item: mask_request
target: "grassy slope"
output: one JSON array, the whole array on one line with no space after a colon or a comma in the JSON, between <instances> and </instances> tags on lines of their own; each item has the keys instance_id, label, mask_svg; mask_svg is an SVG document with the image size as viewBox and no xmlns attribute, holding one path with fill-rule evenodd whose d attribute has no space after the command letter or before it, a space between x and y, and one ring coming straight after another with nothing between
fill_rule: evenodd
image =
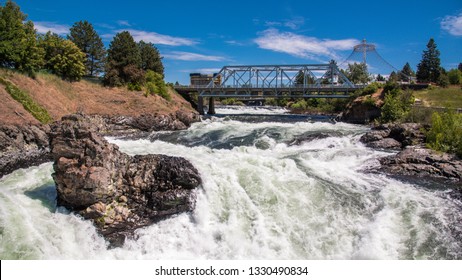
<instances>
[{"instance_id":1,"label":"grassy slope","mask_svg":"<svg viewBox=\"0 0 462 280\"><path fill-rule=\"evenodd\" d=\"M462 108L462 90L460 86L455 87L441 88L434 88L429 90L415 91L413 93L416 98L421 100L424 106L440 107L457 108Z\"/></svg>"},{"instance_id":2,"label":"grassy slope","mask_svg":"<svg viewBox=\"0 0 462 280\"><path fill-rule=\"evenodd\" d=\"M171 103L161 97L156 95L145 97L142 92L129 91L125 88L111 88L103 87L97 83L83 80L83 81L70 83L50 74L39 74L35 80L18 73L13 72L0 69L0 76L15 84L20 89L28 93L34 101L43 106L49 113L54 120L59 120L63 115L79 112L90 114L115 115L127 115L131 116L149 113L156 113L165 114L172 113L178 110L193 111L189 103L171 89L169 88L172 98ZM4 85L0 85L0 95L5 104L0 104L0 123L35 123L33 117L10 98L4 89Z\"/></svg>"}]
</instances>

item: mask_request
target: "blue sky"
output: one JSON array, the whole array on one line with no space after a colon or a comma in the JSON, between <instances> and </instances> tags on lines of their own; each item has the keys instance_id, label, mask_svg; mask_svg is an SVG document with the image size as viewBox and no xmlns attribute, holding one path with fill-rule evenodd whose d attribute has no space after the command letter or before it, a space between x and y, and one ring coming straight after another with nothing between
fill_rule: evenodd
<instances>
[{"instance_id":1,"label":"blue sky","mask_svg":"<svg viewBox=\"0 0 462 280\"><path fill-rule=\"evenodd\" d=\"M448 69L455 68L462 60L462 0L416 0L360 1L291 1L287 0L247 1L236 0L230 1L139 1L96 0L62 1L18 0L15 1L34 23L39 32L52 31L64 36L75 21L86 20L93 24L107 46L117 32L128 30L137 41L142 40L154 43L160 50L165 68L166 81L189 84L189 72L217 72L224 65L295 64L324 63L332 59L342 62L349 56L354 46L364 39L374 44L381 56L399 70L408 61L415 70L430 37L434 38L441 53L442 66ZM393 69L385 67L374 60L369 67L382 74L388 74Z\"/></svg>"}]
</instances>

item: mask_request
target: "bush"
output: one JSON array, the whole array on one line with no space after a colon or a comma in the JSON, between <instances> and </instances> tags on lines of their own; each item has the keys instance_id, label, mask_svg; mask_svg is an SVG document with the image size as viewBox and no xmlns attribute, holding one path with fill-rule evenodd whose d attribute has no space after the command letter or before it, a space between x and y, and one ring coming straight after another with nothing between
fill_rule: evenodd
<instances>
[{"instance_id":1,"label":"bush","mask_svg":"<svg viewBox=\"0 0 462 280\"><path fill-rule=\"evenodd\" d=\"M234 98L226 98L222 100L221 99L221 103L224 105L235 105L244 106L245 104L241 101L237 100Z\"/></svg>"},{"instance_id":2,"label":"bush","mask_svg":"<svg viewBox=\"0 0 462 280\"><path fill-rule=\"evenodd\" d=\"M172 98L162 77L162 75L151 70L147 70L145 77L146 82L145 87L146 85L146 96L150 95L151 94L157 94L162 97L168 101L171 101Z\"/></svg>"},{"instance_id":3,"label":"bush","mask_svg":"<svg viewBox=\"0 0 462 280\"><path fill-rule=\"evenodd\" d=\"M438 151L455 153L460 157L462 157L462 115L458 114L453 110L448 110L442 113L435 112L432 116L431 129L426 133L426 138L427 146L430 148Z\"/></svg>"},{"instance_id":4,"label":"bush","mask_svg":"<svg viewBox=\"0 0 462 280\"><path fill-rule=\"evenodd\" d=\"M129 83L127 86L128 90L133 91L142 91L142 88L140 84L136 83Z\"/></svg>"},{"instance_id":5,"label":"bush","mask_svg":"<svg viewBox=\"0 0 462 280\"><path fill-rule=\"evenodd\" d=\"M302 99L298 101L297 102L290 105L290 108L294 110L301 111L306 110L308 107L308 105L305 99Z\"/></svg>"},{"instance_id":6,"label":"bush","mask_svg":"<svg viewBox=\"0 0 462 280\"><path fill-rule=\"evenodd\" d=\"M379 87L378 83L371 83L362 90L362 95L369 95L377 92L379 88Z\"/></svg>"},{"instance_id":7,"label":"bush","mask_svg":"<svg viewBox=\"0 0 462 280\"><path fill-rule=\"evenodd\" d=\"M387 83L384 88L385 95L384 104L381 109L381 117L380 122L384 123L393 122L404 119L409 111L410 111L411 107L414 102L414 98L411 91L408 90L403 92L396 83Z\"/></svg>"}]
</instances>

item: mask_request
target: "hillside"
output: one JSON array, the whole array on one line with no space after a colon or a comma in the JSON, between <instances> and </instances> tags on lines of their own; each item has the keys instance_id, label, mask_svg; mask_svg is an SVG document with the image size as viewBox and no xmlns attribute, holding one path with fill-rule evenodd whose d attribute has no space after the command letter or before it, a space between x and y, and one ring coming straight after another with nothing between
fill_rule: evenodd
<instances>
[{"instance_id":1,"label":"hillside","mask_svg":"<svg viewBox=\"0 0 462 280\"><path fill-rule=\"evenodd\" d=\"M189 103L172 89L168 88L173 100L169 102L161 97L156 95L145 97L142 92L129 91L125 88L113 88L103 87L95 82L83 80L78 82L71 82L63 81L55 75L39 73L36 80L15 72L0 69L0 77L12 83L21 90L29 94L34 101L46 109L53 120L58 120L65 115L77 112L81 112L86 114L115 115L137 116L143 114L153 114L155 113L166 114L172 113L178 110L189 112L193 110ZM0 124L23 124L30 123L35 124L39 123L30 113L26 111L20 103L13 99L5 89L4 85L0 83L0 97L2 101L0 104Z\"/></svg>"},{"instance_id":2,"label":"hillside","mask_svg":"<svg viewBox=\"0 0 462 280\"><path fill-rule=\"evenodd\" d=\"M422 90L413 92L413 95L423 103L421 104L425 106L436 107L461 108L462 108L462 88L459 86L451 86L447 88L435 87L430 89Z\"/></svg>"}]
</instances>

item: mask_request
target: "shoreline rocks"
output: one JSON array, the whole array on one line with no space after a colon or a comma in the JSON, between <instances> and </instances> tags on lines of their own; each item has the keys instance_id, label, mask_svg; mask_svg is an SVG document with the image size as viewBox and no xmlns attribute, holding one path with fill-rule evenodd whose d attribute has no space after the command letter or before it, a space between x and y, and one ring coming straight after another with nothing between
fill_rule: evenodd
<instances>
[{"instance_id":1,"label":"shoreline rocks","mask_svg":"<svg viewBox=\"0 0 462 280\"><path fill-rule=\"evenodd\" d=\"M50 127L46 125L29 125L25 126L13 125L2 125L0 128L0 178L5 175L12 172L17 169L40 164L51 160L48 134L50 131Z\"/></svg>"},{"instance_id":2,"label":"shoreline rocks","mask_svg":"<svg viewBox=\"0 0 462 280\"><path fill-rule=\"evenodd\" d=\"M58 204L78 213L87 219L92 220L99 232L110 242L111 246L121 246L127 237L133 237L136 229L176 214L193 210L195 205L195 194L194 189L201 184L201 179L195 167L189 162L182 158L159 155L130 156L119 151L116 145L108 143L102 136L97 133L97 129L87 122L84 116L78 115L71 115L63 118L60 124L53 127L51 134L51 146L55 172L53 176L57 186Z\"/></svg>"},{"instance_id":3,"label":"shoreline rocks","mask_svg":"<svg viewBox=\"0 0 462 280\"><path fill-rule=\"evenodd\" d=\"M50 125L0 125L0 178L5 175L10 173L19 168L25 168L43 163L48 161L52 161L52 157L50 153L50 142L49 144ZM84 115L86 122L90 123L96 132L102 135L109 136L126 136L139 137L146 133L154 131L173 130L178 130L187 129L192 123L200 121L200 116L195 113L178 111L174 114L163 115L157 114L147 114L136 116L112 116L90 115Z\"/></svg>"},{"instance_id":4,"label":"shoreline rocks","mask_svg":"<svg viewBox=\"0 0 462 280\"><path fill-rule=\"evenodd\" d=\"M420 124L412 123L405 123L403 124L398 124L382 125L372 128L372 130L361 137L359 140L367 146L375 149L388 150L395 150L399 151L397 154L379 159L381 167L377 170L391 175L415 176L440 180L446 180L452 183L460 183L462 180L462 162L457 156L434 151L425 147L425 135L424 130L427 128Z\"/></svg>"}]
</instances>

